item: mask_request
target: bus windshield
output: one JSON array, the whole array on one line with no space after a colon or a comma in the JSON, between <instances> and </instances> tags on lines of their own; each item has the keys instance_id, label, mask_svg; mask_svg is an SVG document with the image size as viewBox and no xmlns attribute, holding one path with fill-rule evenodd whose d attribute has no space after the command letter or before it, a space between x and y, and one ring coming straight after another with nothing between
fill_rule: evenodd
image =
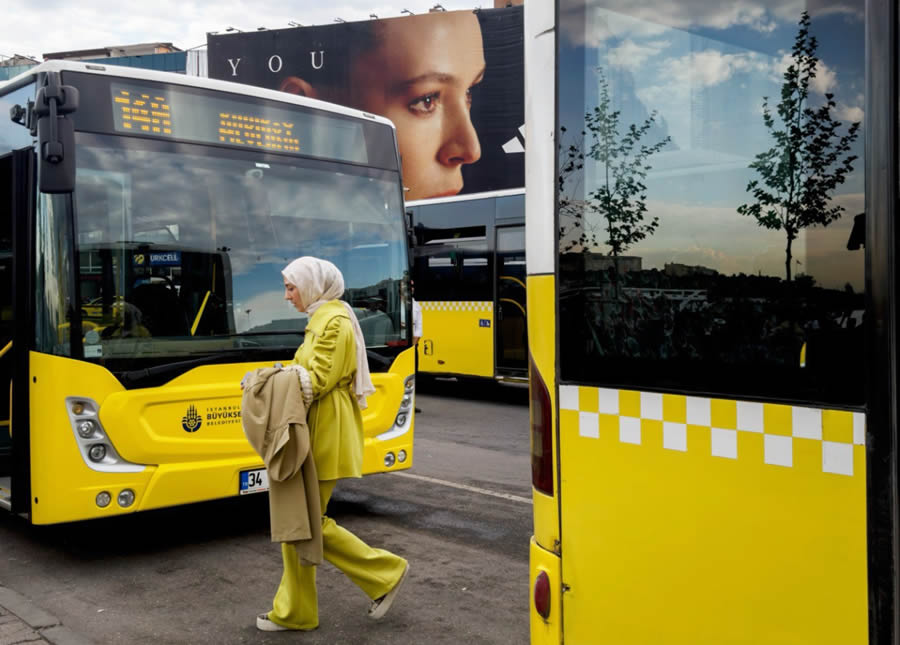
<instances>
[{"instance_id":1,"label":"bus windshield","mask_svg":"<svg viewBox=\"0 0 900 645\"><path fill-rule=\"evenodd\" d=\"M333 261L345 275L347 301L356 309L368 346L402 346L406 337L403 281L408 267L398 172L242 150L114 136L79 133L74 203L79 269L78 273L85 359L168 358L259 346L295 347L301 342L307 319L285 300L281 269L297 256L310 255ZM45 325L46 352L68 354L63 307L38 307L39 324ZM54 263L47 263L37 297L60 278L46 274Z\"/></svg>"}]
</instances>

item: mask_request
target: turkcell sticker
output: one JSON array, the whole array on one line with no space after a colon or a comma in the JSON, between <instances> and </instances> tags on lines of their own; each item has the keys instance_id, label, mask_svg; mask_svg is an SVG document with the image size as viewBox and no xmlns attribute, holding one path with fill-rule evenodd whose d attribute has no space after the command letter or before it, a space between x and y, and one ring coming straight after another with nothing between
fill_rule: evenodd
<instances>
[{"instance_id":1,"label":"turkcell sticker","mask_svg":"<svg viewBox=\"0 0 900 645\"><path fill-rule=\"evenodd\" d=\"M153 252L149 253L151 266L181 266L181 251L170 251L168 252Z\"/></svg>"},{"instance_id":2,"label":"turkcell sticker","mask_svg":"<svg viewBox=\"0 0 900 645\"><path fill-rule=\"evenodd\" d=\"M491 327L491 323L490 319L479 319L479 327L485 328L489 328Z\"/></svg>"}]
</instances>

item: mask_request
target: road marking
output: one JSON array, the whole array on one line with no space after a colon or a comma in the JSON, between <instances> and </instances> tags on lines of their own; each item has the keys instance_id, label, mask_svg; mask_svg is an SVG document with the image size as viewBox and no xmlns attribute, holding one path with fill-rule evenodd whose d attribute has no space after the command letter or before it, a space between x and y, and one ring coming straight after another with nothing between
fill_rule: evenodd
<instances>
[{"instance_id":1,"label":"road marking","mask_svg":"<svg viewBox=\"0 0 900 645\"><path fill-rule=\"evenodd\" d=\"M405 472L394 472L393 475L409 478L449 487L507 500L532 505L532 499L510 494L497 492L481 488L453 482L429 477Z\"/></svg>"}]
</instances>

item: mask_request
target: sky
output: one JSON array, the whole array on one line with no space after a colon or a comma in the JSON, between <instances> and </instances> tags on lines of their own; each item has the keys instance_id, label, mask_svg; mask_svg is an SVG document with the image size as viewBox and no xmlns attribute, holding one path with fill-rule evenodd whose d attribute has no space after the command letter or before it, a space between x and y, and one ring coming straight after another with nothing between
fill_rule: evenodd
<instances>
[{"instance_id":1,"label":"sky","mask_svg":"<svg viewBox=\"0 0 900 645\"><path fill-rule=\"evenodd\" d=\"M214 3L207 0L164 0L124 3L108 2L92 4L59 0L46 0L40 3L21 3L0 22L0 56L25 55L41 60L45 53L149 42L170 42L183 50L206 44L206 33L213 31L223 32L230 26L247 32L262 27L272 29L289 27L291 20L304 25L331 24L337 17L347 21L369 19L370 13L382 18L399 16L404 8L416 13L426 13L438 0L295 0L286 2L271 0L219 0ZM444 0L440 4L448 10L470 9L481 6L486 8L493 7L493 0Z\"/></svg>"}]
</instances>

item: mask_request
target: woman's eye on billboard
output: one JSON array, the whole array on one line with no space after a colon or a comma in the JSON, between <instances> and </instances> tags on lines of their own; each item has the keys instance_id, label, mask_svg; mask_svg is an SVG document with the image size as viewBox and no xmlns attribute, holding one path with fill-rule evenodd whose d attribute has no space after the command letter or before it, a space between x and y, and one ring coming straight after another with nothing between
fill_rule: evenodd
<instances>
[{"instance_id":1,"label":"woman's eye on billboard","mask_svg":"<svg viewBox=\"0 0 900 645\"><path fill-rule=\"evenodd\" d=\"M262 86L341 104L389 118L395 125L408 200L524 186L524 154L504 155L503 145L514 137L523 119L521 8L492 10L444 12L389 19L223 36L210 35L210 76ZM473 108L472 89L487 77L491 101L478 101ZM278 56L276 66L271 64L272 56ZM491 63L499 68L491 74Z\"/></svg>"}]
</instances>

